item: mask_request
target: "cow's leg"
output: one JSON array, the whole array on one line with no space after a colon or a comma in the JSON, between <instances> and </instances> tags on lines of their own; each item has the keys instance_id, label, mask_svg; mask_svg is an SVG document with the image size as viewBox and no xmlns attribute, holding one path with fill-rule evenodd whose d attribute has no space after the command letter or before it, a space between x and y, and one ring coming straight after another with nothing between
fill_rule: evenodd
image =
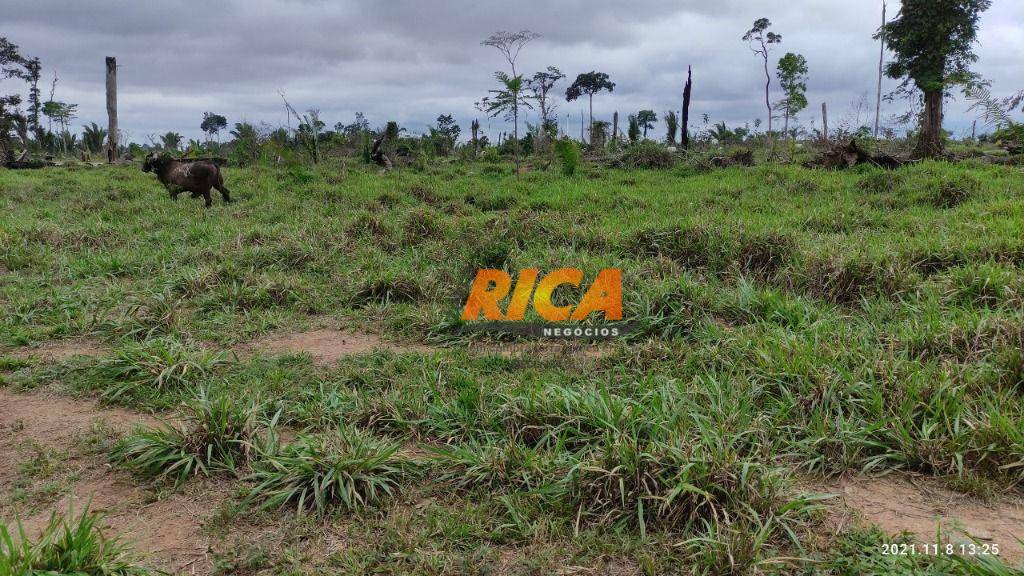
<instances>
[{"instance_id":1,"label":"cow's leg","mask_svg":"<svg viewBox=\"0 0 1024 576\"><path fill-rule=\"evenodd\" d=\"M204 199L205 203L205 207L208 208L212 206L212 200L209 189L201 193Z\"/></svg>"},{"instance_id":2,"label":"cow's leg","mask_svg":"<svg viewBox=\"0 0 1024 576\"><path fill-rule=\"evenodd\" d=\"M229 190L222 184L217 184L214 186L220 193L225 203L229 203L231 202Z\"/></svg>"}]
</instances>

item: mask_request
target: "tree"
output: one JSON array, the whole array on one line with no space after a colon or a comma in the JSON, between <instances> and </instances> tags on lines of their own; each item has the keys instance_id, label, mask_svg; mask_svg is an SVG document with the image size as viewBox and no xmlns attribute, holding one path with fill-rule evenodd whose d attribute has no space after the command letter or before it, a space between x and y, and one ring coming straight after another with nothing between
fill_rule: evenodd
<instances>
[{"instance_id":1,"label":"tree","mask_svg":"<svg viewBox=\"0 0 1024 576\"><path fill-rule=\"evenodd\" d=\"M518 122L519 108L532 109L532 105L522 93L524 86L523 76L510 76L503 72L496 72L495 77L501 84L501 88L490 91L491 96L486 97L476 104L477 108L492 117L502 116L506 121L511 120L517 128ZM519 157L519 144L518 131L516 127L513 149L516 167L516 172L518 175L520 162Z\"/></svg>"},{"instance_id":2,"label":"tree","mask_svg":"<svg viewBox=\"0 0 1024 576\"><path fill-rule=\"evenodd\" d=\"M676 136L678 129L678 116L674 110L670 110L665 113L665 120L667 129L666 134L666 141L669 146L676 144Z\"/></svg>"},{"instance_id":3,"label":"tree","mask_svg":"<svg viewBox=\"0 0 1024 576\"><path fill-rule=\"evenodd\" d=\"M296 133L296 137L299 144L307 150L311 155L314 164L318 163L320 159L320 150L319 148L320 136L326 125L320 118L320 113L318 109L309 109L306 114L298 117L300 121Z\"/></svg>"},{"instance_id":4,"label":"tree","mask_svg":"<svg viewBox=\"0 0 1024 576\"><path fill-rule=\"evenodd\" d=\"M977 58L973 51L980 14L991 6L991 0L903 0L902 7L896 18L881 27L876 37L884 36L895 58L886 67L886 75L894 79L903 79L903 89L912 84L922 92L924 104L918 141L913 155L918 158L935 157L942 154L943 146L941 130L943 115L943 101L946 89L951 86L966 84L975 77L968 68Z\"/></svg>"},{"instance_id":5,"label":"tree","mask_svg":"<svg viewBox=\"0 0 1024 576\"><path fill-rule=\"evenodd\" d=\"M42 114L48 118L51 123L56 122L59 128L59 137L56 141L62 151L66 153L69 149L70 139L70 133L68 127L71 121L76 118L77 104L71 104L59 101L50 100L42 105Z\"/></svg>"},{"instance_id":6,"label":"tree","mask_svg":"<svg viewBox=\"0 0 1024 576\"><path fill-rule=\"evenodd\" d=\"M211 139L221 131L227 127L227 120L224 116L210 112L205 112L203 116L203 120L200 127L202 131L208 135L208 139Z\"/></svg>"},{"instance_id":7,"label":"tree","mask_svg":"<svg viewBox=\"0 0 1024 576\"><path fill-rule=\"evenodd\" d=\"M654 111L650 110L640 110L637 115L637 122L643 133L643 136L646 140L648 131L657 121L657 117Z\"/></svg>"},{"instance_id":8,"label":"tree","mask_svg":"<svg viewBox=\"0 0 1024 576\"><path fill-rule=\"evenodd\" d=\"M754 54L762 57L763 61L766 80L765 89L765 103L768 115L768 133L772 132L772 109L770 101L770 93L771 77L768 67L770 45L781 43L782 36L768 30L772 23L766 18L760 18L754 22L753 27L745 33L742 39L749 43Z\"/></svg>"},{"instance_id":9,"label":"tree","mask_svg":"<svg viewBox=\"0 0 1024 576\"><path fill-rule=\"evenodd\" d=\"M549 92L557 82L566 76L556 67L548 66L546 71L536 72L528 82L528 88L532 94L531 98L537 102L541 121L541 128L539 132L542 144L546 132L557 129L557 122L555 118L555 114L557 107L550 98Z\"/></svg>"},{"instance_id":10,"label":"tree","mask_svg":"<svg viewBox=\"0 0 1024 576\"><path fill-rule=\"evenodd\" d=\"M456 143L461 132L460 128L454 120L452 115L438 115L436 127L430 127L430 137L434 144L435 150L438 155L446 156L453 150Z\"/></svg>"},{"instance_id":11,"label":"tree","mask_svg":"<svg viewBox=\"0 0 1024 576\"><path fill-rule=\"evenodd\" d=\"M494 47L502 53L511 66L512 73L512 77L517 76L516 67L516 61L522 48L535 39L540 38L540 34L527 30L522 30L518 32L497 31L481 43L482 45Z\"/></svg>"},{"instance_id":12,"label":"tree","mask_svg":"<svg viewBox=\"0 0 1024 576\"><path fill-rule=\"evenodd\" d=\"M83 126L82 143L83 147L90 153L97 154L103 151L104 142L106 138L106 130L94 122L92 122L88 125Z\"/></svg>"},{"instance_id":13,"label":"tree","mask_svg":"<svg viewBox=\"0 0 1024 576\"><path fill-rule=\"evenodd\" d=\"M480 144L479 134L480 128L480 123L478 119L474 119L471 123L471 142L473 146L474 151L474 155L479 150Z\"/></svg>"},{"instance_id":14,"label":"tree","mask_svg":"<svg viewBox=\"0 0 1024 576\"><path fill-rule=\"evenodd\" d=\"M785 97L779 104L784 111L784 128L783 133L788 136L788 127L789 119L807 107L808 103L806 96L807 87L805 82L808 69L806 59L800 54L788 53L778 62L777 73Z\"/></svg>"},{"instance_id":15,"label":"tree","mask_svg":"<svg viewBox=\"0 0 1024 576\"><path fill-rule=\"evenodd\" d=\"M525 29L517 32L498 31L483 41L482 45L494 47L501 52L510 65L511 69L511 76L505 75L503 80L501 75L497 76L505 86L505 90L509 96L506 103L512 107L513 111L511 118L514 124L514 151L517 178L519 171L519 164L518 109L523 101L520 95L524 86L523 78L516 72L516 61L522 48L532 41L540 37L540 34Z\"/></svg>"},{"instance_id":16,"label":"tree","mask_svg":"<svg viewBox=\"0 0 1024 576\"><path fill-rule=\"evenodd\" d=\"M628 115L628 130L627 135L631 143L637 142L640 138L640 128L638 118L636 115Z\"/></svg>"},{"instance_id":17,"label":"tree","mask_svg":"<svg viewBox=\"0 0 1024 576\"><path fill-rule=\"evenodd\" d=\"M345 126L341 122L335 124L335 130L344 134L347 139L354 142L370 131L370 126L368 121L362 112L356 112L354 122Z\"/></svg>"},{"instance_id":18,"label":"tree","mask_svg":"<svg viewBox=\"0 0 1024 576\"><path fill-rule=\"evenodd\" d=\"M592 71L590 72L578 75L576 79L573 83L566 91L566 100L571 102L576 100L584 94L588 95L589 99L589 116L591 127L593 124L593 95L604 90L612 92L616 84L611 82L607 73Z\"/></svg>"},{"instance_id":19,"label":"tree","mask_svg":"<svg viewBox=\"0 0 1024 576\"><path fill-rule=\"evenodd\" d=\"M688 66L687 80L684 85L683 96L683 103L681 119L681 137L680 139L683 150L688 150L690 141L689 136L689 114L692 91L692 67ZM708 115L704 113L704 120L705 126L708 122Z\"/></svg>"},{"instance_id":20,"label":"tree","mask_svg":"<svg viewBox=\"0 0 1024 576\"><path fill-rule=\"evenodd\" d=\"M41 62L39 58L33 58L24 60L25 74L24 79L29 83L28 106L28 115L27 120L37 142L43 140L43 132L40 119L42 107L40 90L38 84L41 77Z\"/></svg>"},{"instance_id":21,"label":"tree","mask_svg":"<svg viewBox=\"0 0 1024 576\"><path fill-rule=\"evenodd\" d=\"M27 130L27 120L20 110L21 96L17 93L6 95L0 93L0 163L5 163L14 159L13 149L10 140L12 132L19 133L24 141ZM14 78L31 82L31 72L28 64L29 60L22 56L17 45L10 42L4 37L0 37L0 80Z\"/></svg>"},{"instance_id":22,"label":"tree","mask_svg":"<svg viewBox=\"0 0 1024 576\"><path fill-rule=\"evenodd\" d=\"M611 124L610 122L597 120L594 123L591 128L591 136L592 140L591 145L594 148L603 148L609 136L609 131Z\"/></svg>"},{"instance_id":23,"label":"tree","mask_svg":"<svg viewBox=\"0 0 1024 576\"><path fill-rule=\"evenodd\" d=\"M244 164L249 164L257 162L261 153L262 139L259 131L251 123L245 122L240 123L235 123L234 128L230 133L234 140L233 152L233 156Z\"/></svg>"},{"instance_id":24,"label":"tree","mask_svg":"<svg viewBox=\"0 0 1024 576\"><path fill-rule=\"evenodd\" d=\"M161 146L164 149L168 151L178 151L179 148L183 140L183 136L181 134L174 132L168 132L160 136Z\"/></svg>"}]
</instances>

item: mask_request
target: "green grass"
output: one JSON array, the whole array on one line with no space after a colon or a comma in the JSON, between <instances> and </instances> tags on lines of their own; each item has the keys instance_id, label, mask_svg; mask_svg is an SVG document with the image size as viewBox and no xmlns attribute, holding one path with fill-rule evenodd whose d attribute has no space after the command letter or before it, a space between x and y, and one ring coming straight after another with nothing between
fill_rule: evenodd
<instances>
[{"instance_id":1,"label":"green grass","mask_svg":"<svg viewBox=\"0 0 1024 576\"><path fill-rule=\"evenodd\" d=\"M302 436L283 448L273 447L258 461L250 478L253 487L242 504L259 502L262 509L281 508L287 505L294 505L300 513L310 510L322 515L334 509L358 510L393 499L403 481L415 475L415 464L397 454L399 446L382 442L356 430L341 427L336 432L320 437Z\"/></svg>"},{"instance_id":2,"label":"green grass","mask_svg":"<svg viewBox=\"0 0 1024 576\"><path fill-rule=\"evenodd\" d=\"M246 467L254 455L275 433L273 420L266 423L261 422L260 405L254 402L245 403L225 395L211 397L209 391L201 390L197 398L185 404L180 423L164 423L158 427L139 427L115 445L110 455L111 460L142 477L152 479L173 478L177 486L196 475L206 476L219 471L235 473Z\"/></svg>"},{"instance_id":3,"label":"green grass","mask_svg":"<svg viewBox=\"0 0 1024 576\"><path fill-rule=\"evenodd\" d=\"M86 509L76 517L72 513L65 516L53 515L40 535L33 542L19 525L17 537L12 536L5 526L0 523L0 574L69 574L93 576L121 576L144 575L152 573L135 564L128 548L119 538L106 538L99 526L100 515Z\"/></svg>"},{"instance_id":4,"label":"green grass","mask_svg":"<svg viewBox=\"0 0 1024 576\"><path fill-rule=\"evenodd\" d=\"M900 470L939 476L960 490L1018 492L1024 476L1024 185L1020 168L927 162L889 173L867 167L838 174L771 165L709 172L687 164L664 170L629 171L582 166L569 178L558 167L513 178L503 166L456 164L380 174L347 163L300 169L227 168L227 181L239 202L204 210L199 202L170 202L150 175L131 169L0 171L0 305L0 330L6 347L63 338L91 337L112 347L108 356L34 367L7 360L6 380L25 386L53 383L143 410L172 409L204 388L242 404L259 395L259 417L299 430L301 440L245 461L254 471L245 484L254 508L337 513L404 509L417 497L440 500L411 517L359 515L366 531L395 531L359 557L335 559L354 570L397 569L381 542L409 552L408 571L432 573L485 564L496 546L543 548L530 558L546 568L624 557L655 572L692 564L695 572L771 570L806 557L836 573L856 573L877 559L877 550L852 535L815 547L817 501L797 494L792 478ZM560 269L581 267L588 278L609 265L623 269L625 315L638 329L601 356L501 358L467 353L457 317L477 267ZM398 340L434 343L436 352L359 354L324 369L299 356L236 358L223 350L274 330L302 330L317 316ZM198 451L181 449L186 437L165 431L137 441L150 477ZM396 445L422 448L422 468L412 475ZM929 569L965 572L983 569L949 562ZM416 557L424 546L438 549L436 557Z\"/></svg>"}]
</instances>

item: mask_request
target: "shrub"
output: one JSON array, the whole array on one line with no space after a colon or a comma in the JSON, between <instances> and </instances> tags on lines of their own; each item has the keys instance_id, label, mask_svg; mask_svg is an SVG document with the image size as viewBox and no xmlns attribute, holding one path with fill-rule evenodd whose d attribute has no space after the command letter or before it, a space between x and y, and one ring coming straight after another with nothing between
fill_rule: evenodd
<instances>
[{"instance_id":1,"label":"shrub","mask_svg":"<svg viewBox=\"0 0 1024 576\"><path fill-rule=\"evenodd\" d=\"M414 471L412 462L397 455L399 445L385 443L353 428L346 427L326 436L301 436L285 448L265 454L256 464L250 479L255 485L243 501L243 505L249 505L256 501L262 502L260 509L271 509L294 505L300 514L309 510L321 516L334 508L355 511L393 498L401 482Z\"/></svg>"},{"instance_id":2,"label":"shrub","mask_svg":"<svg viewBox=\"0 0 1024 576\"><path fill-rule=\"evenodd\" d=\"M862 190L870 193L881 194L895 192L900 188L905 178L902 173L882 169L874 168L867 169L865 174L858 180L857 187Z\"/></svg>"},{"instance_id":3,"label":"shrub","mask_svg":"<svg viewBox=\"0 0 1024 576\"><path fill-rule=\"evenodd\" d=\"M265 427L259 422L262 408L258 402L243 403L226 396L210 397L207 391L201 391L198 397L186 404L181 424L177 426L167 423L157 427L141 427L118 443L111 455L111 459L140 476L151 479L158 479L175 476L175 484L179 485L193 475L207 476L213 471L234 471L248 463L264 431L268 442L274 438L274 420Z\"/></svg>"},{"instance_id":4,"label":"shrub","mask_svg":"<svg viewBox=\"0 0 1024 576\"><path fill-rule=\"evenodd\" d=\"M117 351L114 357L104 362L100 368L104 376L116 382L113 386L104 391L103 396L109 400L141 390L162 392L198 384L216 367L226 361L226 353L194 348L170 338L161 338L126 346Z\"/></svg>"},{"instance_id":5,"label":"shrub","mask_svg":"<svg viewBox=\"0 0 1024 576\"><path fill-rule=\"evenodd\" d=\"M19 521L17 543L4 525L0 523L0 574L9 575L46 574L64 574L118 576L143 575L151 573L133 564L128 548L117 538L106 539L98 525L101 515L91 512L86 508L78 517L53 515L35 543L31 542Z\"/></svg>"},{"instance_id":6,"label":"shrub","mask_svg":"<svg viewBox=\"0 0 1024 576\"><path fill-rule=\"evenodd\" d=\"M424 291L417 279L399 274L393 275L385 274L379 277L367 279L356 290L351 299L351 305L355 307L365 306L370 304L409 303L421 300L424 296Z\"/></svg>"},{"instance_id":7,"label":"shrub","mask_svg":"<svg viewBox=\"0 0 1024 576\"><path fill-rule=\"evenodd\" d=\"M556 153L561 161L563 174L566 176L574 176L579 167L581 159L581 153L578 144L572 140L567 138L563 138L554 142L554 148Z\"/></svg>"},{"instance_id":8,"label":"shrub","mask_svg":"<svg viewBox=\"0 0 1024 576\"><path fill-rule=\"evenodd\" d=\"M622 161L623 165L628 168L651 169L669 168L674 164L674 158L667 148L651 140L643 140L629 146L625 151Z\"/></svg>"},{"instance_id":9,"label":"shrub","mask_svg":"<svg viewBox=\"0 0 1024 576\"><path fill-rule=\"evenodd\" d=\"M954 176L944 176L932 185L930 200L933 205L942 208L953 208L969 200L981 190L981 182L969 173L959 173Z\"/></svg>"}]
</instances>

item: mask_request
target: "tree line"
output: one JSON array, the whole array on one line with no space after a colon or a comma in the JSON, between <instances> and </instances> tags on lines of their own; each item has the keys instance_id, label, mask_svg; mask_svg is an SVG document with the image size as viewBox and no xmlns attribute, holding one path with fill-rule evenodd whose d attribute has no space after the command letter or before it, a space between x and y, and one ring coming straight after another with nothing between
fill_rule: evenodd
<instances>
[{"instance_id":1,"label":"tree line","mask_svg":"<svg viewBox=\"0 0 1024 576\"><path fill-rule=\"evenodd\" d=\"M986 82L969 68L978 59L974 52L980 15L991 6L991 0L904 0L898 16L882 24L873 37L885 43L892 57L882 70L890 78L902 81L890 98L906 97L918 122L913 156L923 158L943 155L943 104L956 87L964 90L990 123L1002 130L1020 128L1008 115L1024 97L992 99ZM375 147L391 153L449 155L457 150L462 130L451 114L441 114L420 138L414 138L392 121L374 131L361 113L352 124L337 123L329 129L316 108L298 113L281 93L289 121L286 129L237 122L229 132L227 117L207 111L199 124L207 141L186 141L177 131L149 137L149 144L134 147L196 153L220 149L220 134L227 130L232 137L231 148L237 159L255 161L261 154L258 149L269 142L278 157L297 148L318 161L323 146L343 147L367 159ZM524 153L550 149L551 141L570 136L571 128L561 130L557 116L559 84L568 78L556 65L531 74L523 73L517 65L521 52L541 35L528 29L515 32L498 31L481 43L498 51L508 67L493 74L497 85L474 105L486 116L507 121L513 131L491 144L476 119L471 122L467 154L478 155L491 146L511 154L518 168ZM70 127L77 118L77 105L55 99L58 78L54 76L47 99L43 98L40 58L24 56L16 45L0 36L0 80L19 80L27 85L27 99L23 102L20 93L0 94L0 159L12 160L15 146L52 154L99 153L103 148L107 131L92 121L78 135ZM769 18L757 18L741 38L757 58L764 77L763 101L768 122L763 140L794 139L801 133L794 121L808 106L808 59L790 51L774 61L772 54L782 43L782 35L774 31ZM610 121L593 117L593 98L615 91L616 83L604 72L593 70L581 73L563 90L565 102L586 101L589 122L580 128L579 141L592 150L645 140L660 118L654 110L644 109L627 115L625 132L620 129L617 112ZM689 71L680 108L664 112L665 145L687 147L692 133L688 112L693 79ZM759 133L760 119L754 125L730 129L723 123L711 125L705 113L702 137L720 144L741 141ZM525 111L536 111L539 121L522 136L520 130ZM774 82L778 84L779 98L772 100ZM781 130L776 128L775 120L782 120Z\"/></svg>"}]
</instances>

